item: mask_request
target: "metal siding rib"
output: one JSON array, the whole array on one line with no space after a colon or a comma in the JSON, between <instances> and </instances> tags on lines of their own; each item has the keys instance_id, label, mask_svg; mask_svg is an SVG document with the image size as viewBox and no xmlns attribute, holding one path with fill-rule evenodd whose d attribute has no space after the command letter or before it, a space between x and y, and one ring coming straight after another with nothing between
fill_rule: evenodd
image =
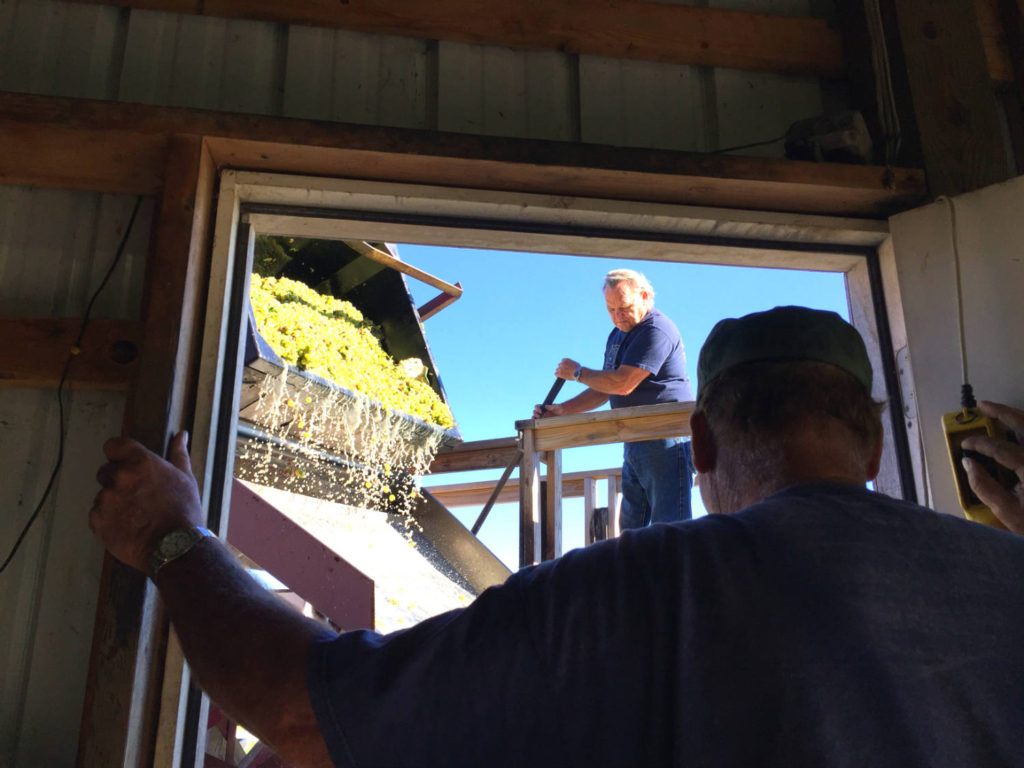
<instances>
[{"instance_id":1,"label":"metal siding rib","mask_svg":"<svg viewBox=\"0 0 1024 768\"><path fill-rule=\"evenodd\" d=\"M611 59L592 56L580 56L580 91L581 137L583 141L623 146L699 151L704 150L707 132L704 127L706 119L702 78L706 76L700 67Z\"/></svg>"},{"instance_id":2,"label":"metal siding rib","mask_svg":"<svg viewBox=\"0 0 1024 768\"><path fill-rule=\"evenodd\" d=\"M438 129L449 131L529 138L572 140L577 136L575 113L575 60L573 56L556 52L523 51L484 45L441 41L439 45L438 72Z\"/></svg>"},{"instance_id":3,"label":"metal siding rib","mask_svg":"<svg viewBox=\"0 0 1024 768\"><path fill-rule=\"evenodd\" d=\"M821 82L816 78L748 72L734 69L717 68L709 70L717 130L709 150L769 140L783 135L790 124L799 120L820 115L824 110ZM787 15L810 15L819 3L813 0L711 0L710 7ZM774 144L742 150L743 155L770 157L784 157L784 143L780 141Z\"/></svg>"},{"instance_id":4,"label":"metal siding rib","mask_svg":"<svg viewBox=\"0 0 1024 768\"><path fill-rule=\"evenodd\" d=\"M0 4L0 90L95 98L113 98L120 59L118 43L123 23L120 11L113 7L61 2L54 0L14 0Z\"/></svg>"},{"instance_id":5,"label":"metal siding rib","mask_svg":"<svg viewBox=\"0 0 1024 768\"><path fill-rule=\"evenodd\" d=\"M283 26L267 22L231 20L150 11L132 10L128 27L119 97L121 101L200 108L255 114L279 114L281 110L280 86L283 78L285 50Z\"/></svg>"}]
</instances>

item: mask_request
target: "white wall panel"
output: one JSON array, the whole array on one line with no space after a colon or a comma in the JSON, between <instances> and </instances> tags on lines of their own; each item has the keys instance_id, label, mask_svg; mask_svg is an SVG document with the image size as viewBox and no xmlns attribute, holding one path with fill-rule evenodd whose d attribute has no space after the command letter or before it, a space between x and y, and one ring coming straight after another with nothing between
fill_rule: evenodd
<instances>
[{"instance_id":1,"label":"white wall panel","mask_svg":"<svg viewBox=\"0 0 1024 768\"><path fill-rule=\"evenodd\" d=\"M119 9L110 6L60 2L56 0L4 0L0 5L0 90L107 99L115 97L120 67L120 41L125 18Z\"/></svg>"},{"instance_id":2,"label":"white wall panel","mask_svg":"<svg viewBox=\"0 0 1024 768\"><path fill-rule=\"evenodd\" d=\"M436 47L432 41L383 35L373 35L292 25L288 30L283 112L286 116L357 123L416 128L434 128L435 58Z\"/></svg>"},{"instance_id":3,"label":"white wall panel","mask_svg":"<svg viewBox=\"0 0 1024 768\"><path fill-rule=\"evenodd\" d=\"M901 303L909 348L909 357L932 497L931 506L940 511L961 515L940 419L944 413L958 410L962 383L952 229L949 210L944 200L899 214L890 219L899 296L893 298ZM991 400L1024 407L1024 378L1021 373L1024 356L1024 303L1020 300L1024 279L1024 216L1024 175L1009 181L956 197L957 240L963 278L962 293L969 379L978 400Z\"/></svg>"},{"instance_id":4,"label":"white wall panel","mask_svg":"<svg viewBox=\"0 0 1024 768\"><path fill-rule=\"evenodd\" d=\"M442 41L438 43L437 125L440 130L512 137L563 140L578 139L576 124L576 81L574 57L556 52L515 50L500 47Z\"/></svg>"},{"instance_id":5,"label":"white wall panel","mask_svg":"<svg viewBox=\"0 0 1024 768\"><path fill-rule=\"evenodd\" d=\"M97 488L94 477L101 460L101 438L119 432L125 403L122 393L72 392L65 395L66 441L63 465L51 495L9 567L0 577L0 763L13 768L73 765L84 693L102 551L86 528L86 511ZM133 197L0 186L0 304L5 315L79 317L113 260L135 202ZM56 460L59 430L59 414L55 390L0 389L0 443L6 475L0 491L0 562L7 555L43 493ZM93 309L93 317L137 318L153 204L144 200L121 262Z\"/></svg>"}]
</instances>

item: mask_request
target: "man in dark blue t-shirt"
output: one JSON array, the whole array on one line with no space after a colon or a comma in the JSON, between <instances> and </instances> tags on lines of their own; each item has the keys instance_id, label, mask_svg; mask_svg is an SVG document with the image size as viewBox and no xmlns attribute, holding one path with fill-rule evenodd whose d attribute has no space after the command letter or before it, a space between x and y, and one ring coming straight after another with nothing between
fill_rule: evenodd
<instances>
[{"instance_id":1,"label":"man in dark blue t-shirt","mask_svg":"<svg viewBox=\"0 0 1024 768\"><path fill-rule=\"evenodd\" d=\"M858 333L836 314L789 306L717 324L698 360L699 397L691 420L693 455L708 516L698 520L648 527L518 572L470 604L389 636L361 630L337 635L288 607L246 575L227 546L201 532L202 508L181 434L172 441L166 462L127 437L110 439L89 524L115 557L142 571L149 568L192 670L209 695L296 766L510 766L691 766L793 768L1024 766L1024 538L873 492L864 487L878 472L882 441L880 406L871 399L871 367ZM979 483L981 468L972 461L972 487L1008 528L1024 534L1024 494ZM1024 482L1024 445L976 436L969 446L1009 468ZM982 403L982 410L1024 434L1024 410Z\"/></svg>"},{"instance_id":2,"label":"man in dark blue t-shirt","mask_svg":"<svg viewBox=\"0 0 1024 768\"><path fill-rule=\"evenodd\" d=\"M578 381L588 387L584 392L560 404L534 408L534 418L583 412L597 408L609 401L612 408L692 400L690 381L687 375L683 344L678 330L672 321L654 307L654 290L645 276L633 270L619 269L606 274L603 288L606 305L614 327L607 340L602 370L590 369L569 358L562 359L555 372L559 378ZM691 518L690 493L693 470L689 441L677 437L625 443L622 476L622 502L619 524L621 530L643 527L652 523L677 521Z\"/></svg>"}]
</instances>

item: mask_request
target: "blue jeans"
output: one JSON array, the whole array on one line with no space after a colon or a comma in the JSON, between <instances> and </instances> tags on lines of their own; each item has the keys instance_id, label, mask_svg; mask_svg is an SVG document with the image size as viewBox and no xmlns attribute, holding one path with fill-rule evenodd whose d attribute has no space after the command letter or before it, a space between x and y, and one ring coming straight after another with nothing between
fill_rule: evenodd
<instances>
[{"instance_id":1,"label":"blue jeans","mask_svg":"<svg viewBox=\"0 0 1024 768\"><path fill-rule=\"evenodd\" d=\"M690 442L681 438L625 443L622 477L622 501L620 515L620 530L644 527L653 523L670 522L691 519L691 493L693 470Z\"/></svg>"}]
</instances>

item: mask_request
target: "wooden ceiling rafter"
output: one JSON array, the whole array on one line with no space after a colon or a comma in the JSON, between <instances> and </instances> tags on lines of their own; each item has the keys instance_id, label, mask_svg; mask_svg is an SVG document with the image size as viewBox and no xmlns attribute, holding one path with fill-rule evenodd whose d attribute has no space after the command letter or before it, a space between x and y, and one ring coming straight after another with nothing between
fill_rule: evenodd
<instances>
[{"instance_id":1,"label":"wooden ceiling rafter","mask_svg":"<svg viewBox=\"0 0 1024 768\"><path fill-rule=\"evenodd\" d=\"M85 0L91 3L214 17L276 22L427 39L660 62L835 77L843 73L842 36L823 19L669 4L647 0L567 0L555 3L538 0L506 0L482 3L477 0L437 0L428 4L413 0L308 0L286 3L269 0Z\"/></svg>"},{"instance_id":2,"label":"wooden ceiling rafter","mask_svg":"<svg viewBox=\"0 0 1024 768\"><path fill-rule=\"evenodd\" d=\"M216 167L560 195L787 212L882 218L920 203L928 195L923 172L913 169L794 161L782 159L640 149L529 139L519 139L233 114L201 110L0 92L0 144L8 150L0 164L0 184L51 187L135 194L156 194L162 187L170 138L176 135L202 137Z\"/></svg>"},{"instance_id":3,"label":"wooden ceiling rafter","mask_svg":"<svg viewBox=\"0 0 1024 768\"><path fill-rule=\"evenodd\" d=\"M0 387L55 389L61 380L65 365L71 355L64 387L74 390L126 391L131 386L137 373L138 347L141 335L139 323L125 320L91 319L79 345L73 346L82 326L82 318L24 317L0 316L0 335L5 341L0 353Z\"/></svg>"},{"instance_id":4,"label":"wooden ceiling rafter","mask_svg":"<svg viewBox=\"0 0 1024 768\"><path fill-rule=\"evenodd\" d=\"M411 0L308 0L286 3L275 0L78 0L89 3L202 16L295 24L445 41L474 43L532 50L548 50L626 59L840 78L845 72L843 35L824 19L661 3L648 0L570 0L554 3L531 0L506 0L500 3L481 3L476 0L436 0L430 4ZM992 80L1011 82L1014 76L1012 60L998 19L997 0L975 0Z\"/></svg>"}]
</instances>

